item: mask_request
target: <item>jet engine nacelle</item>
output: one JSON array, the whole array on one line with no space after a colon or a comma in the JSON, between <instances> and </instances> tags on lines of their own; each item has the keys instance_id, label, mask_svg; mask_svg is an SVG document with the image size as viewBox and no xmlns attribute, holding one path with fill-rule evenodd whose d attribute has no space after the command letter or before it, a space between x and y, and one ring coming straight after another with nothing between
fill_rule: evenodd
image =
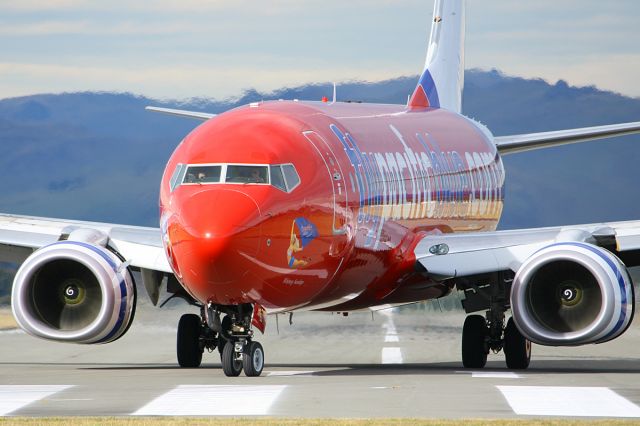
<instances>
[{"instance_id":1,"label":"jet engine nacelle","mask_svg":"<svg viewBox=\"0 0 640 426\"><path fill-rule=\"evenodd\" d=\"M106 343L116 340L126 332L134 316L136 297L134 281L125 264L117 255L100 246L76 241L61 241L37 250L21 265L14 279L12 294L12 309L18 325L31 335L52 340L77 343Z\"/></svg>"},{"instance_id":2,"label":"jet engine nacelle","mask_svg":"<svg viewBox=\"0 0 640 426\"><path fill-rule=\"evenodd\" d=\"M569 346L603 342L614 339L623 333L630 324L634 311L634 301L633 284L625 266L615 255L605 249L586 243L571 242L550 245L530 256L517 271L511 290L511 309L516 325L525 337L538 344L554 346Z\"/></svg>"}]
</instances>

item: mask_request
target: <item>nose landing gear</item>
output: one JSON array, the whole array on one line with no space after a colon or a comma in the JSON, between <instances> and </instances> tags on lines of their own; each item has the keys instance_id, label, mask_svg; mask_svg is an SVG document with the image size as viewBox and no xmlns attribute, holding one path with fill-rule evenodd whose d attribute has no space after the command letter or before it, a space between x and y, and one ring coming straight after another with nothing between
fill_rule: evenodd
<instances>
[{"instance_id":1,"label":"nose landing gear","mask_svg":"<svg viewBox=\"0 0 640 426\"><path fill-rule=\"evenodd\" d=\"M200 366L203 354L205 349L211 352L217 348L219 352L223 371L227 377L236 377L244 370L247 377L256 377L261 375L264 365L264 351L261 344L253 340L253 332L251 325L252 306L248 304L235 306L219 306L209 305L201 307L201 315L187 314L182 316L178 325L177 342L177 354L179 365L185 368L194 368ZM224 318L220 320L221 314L225 314Z\"/></svg>"},{"instance_id":2,"label":"nose landing gear","mask_svg":"<svg viewBox=\"0 0 640 426\"><path fill-rule=\"evenodd\" d=\"M221 360L224 372L226 376L233 377L238 376L244 368L246 377L256 377L261 375L264 365L264 352L261 344L250 339L242 339L235 342L227 341L221 356Z\"/></svg>"},{"instance_id":3,"label":"nose landing gear","mask_svg":"<svg viewBox=\"0 0 640 426\"><path fill-rule=\"evenodd\" d=\"M246 347L246 349L243 355L243 365L246 376L252 377L259 376L263 370L264 364L264 352L262 346L259 342L251 341Z\"/></svg>"}]
</instances>

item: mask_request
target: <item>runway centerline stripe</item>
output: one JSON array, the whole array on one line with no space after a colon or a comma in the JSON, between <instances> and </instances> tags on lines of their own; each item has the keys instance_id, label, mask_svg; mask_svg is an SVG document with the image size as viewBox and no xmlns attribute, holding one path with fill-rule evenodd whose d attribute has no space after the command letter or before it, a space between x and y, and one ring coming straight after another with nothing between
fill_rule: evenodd
<instances>
[{"instance_id":1,"label":"runway centerline stripe","mask_svg":"<svg viewBox=\"0 0 640 426\"><path fill-rule=\"evenodd\" d=\"M282 385L181 385L158 397L136 411L131 415L150 416L242 416L265 415L269 414L269 409L286 387Z\"/></svg>"},{"instance_id":2,"label":"runway centerline stripe","mask_svg":"<svg viewBox=\"0 0 640 426\"><path fill-rule=\"evenodd\" d=\"M598 417L640 417L640 407L634 404L606 387L564 387L542 386L497 386L515 413L520 415L551 416Z\"/></svg>"},{"instance_id":3,"label":"runway centerline stripe","mask_svg":"<svg viewBox=\"0 0 640 426\"><path fill-rule=\"evenodd\" d=\"M386 331L384 339L385 343L399 343L399 338L393 319L393 312L386 310L379 312L388 319L382 326ZM403 363L403 360L401 348L397 347L383 347L381 353L382 364L399 364Z\"/></svg>"},{"instance_id":4,"label":"runway centerline stripe","mask_svg":"<svg viewBox=\"0 0 640 426\"><path fill-rule=\"evenodd\" d=\"M12 413L24 407L49 396L72 387L72 385L0 385L0 416L4 416Z\"/></svg>"}]
</instances>

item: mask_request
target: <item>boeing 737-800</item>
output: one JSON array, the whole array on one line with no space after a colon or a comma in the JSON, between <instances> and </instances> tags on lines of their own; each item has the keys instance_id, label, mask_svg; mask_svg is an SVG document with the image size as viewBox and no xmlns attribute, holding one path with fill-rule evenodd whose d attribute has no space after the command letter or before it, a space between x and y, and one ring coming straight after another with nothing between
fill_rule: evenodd
<instances>
[{"instance_id":1,"label":"boeing 737-800","mask_svg":"<svg viewBox=\"0 0 640 426\"><path fill-rule=\"evenodd\" d=\"M225 375L261 375L265 352L256 339L256 330L264 331L266 314L310 310L345 312L388 307L439 298L456 289L465 293L463 305L468 315L462 333L462 359L465 367L482 368L490 351L504 351L508 368L521 369L529 366L532 344L563 346L605 342L621 335L630 325L634 310L634 289L626 267L640 265L640 221L504 231L495 231L503 209L505 178L502 155L640 132L640 122L541 133L496 137L483 125L460 114L463 85L465 8L462 0L436 0L425 68L407 105L280 101L254 103L218 115L160 108L149 109L205 121L179 144L168 162L160 186L160 227L150 228L7 215L0 217L0 257L21 264L12 287L12 310L20 327L34 336L58 341L91 344L112 342L125 334L133 319L136 305L136 289L132 272L137 272L155 304L165 281L168 292L200 307L200 315L184 314L177 327L177 358L181 367L199 367L205 349L219 350Z\"/></svg>"}]
</instances>

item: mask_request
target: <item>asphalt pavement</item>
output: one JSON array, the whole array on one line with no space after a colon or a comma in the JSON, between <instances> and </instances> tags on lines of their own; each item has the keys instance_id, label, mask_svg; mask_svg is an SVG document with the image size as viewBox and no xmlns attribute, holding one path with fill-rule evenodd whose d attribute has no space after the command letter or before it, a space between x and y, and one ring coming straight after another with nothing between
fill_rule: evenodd
<instances>
[{"instance_id":1,"label":"asphalt pavement","mask_svg":"<svg viewBox=\"0 0 640 426\"><path fill-rule=\"evenodd\" d=\"M0 416L118 416L143 415L323 417L519 418L556 416L565 417L640 417L640 324L637 319L626 334L612 342L575 348L551 348L534 345L531 367L523 371L507 371L502 354L491 354L486 369L464 370L460 360L460 340L464 313L415 310L352 313L348 316L326 313L297 313L290 326L288 316L270 317L266 334L258 338L265 348L266 364L262 377L224 377L217 352L206 353L201 368L183 369L178 367L175 357L175 333L179 315L194 309L179 303L167 309L159 309L143 303L138 310L134 324L123 338L111 344L85 346L48 342L31 337L18 330L0 331Z\"/></svg>"}]
</instances>

